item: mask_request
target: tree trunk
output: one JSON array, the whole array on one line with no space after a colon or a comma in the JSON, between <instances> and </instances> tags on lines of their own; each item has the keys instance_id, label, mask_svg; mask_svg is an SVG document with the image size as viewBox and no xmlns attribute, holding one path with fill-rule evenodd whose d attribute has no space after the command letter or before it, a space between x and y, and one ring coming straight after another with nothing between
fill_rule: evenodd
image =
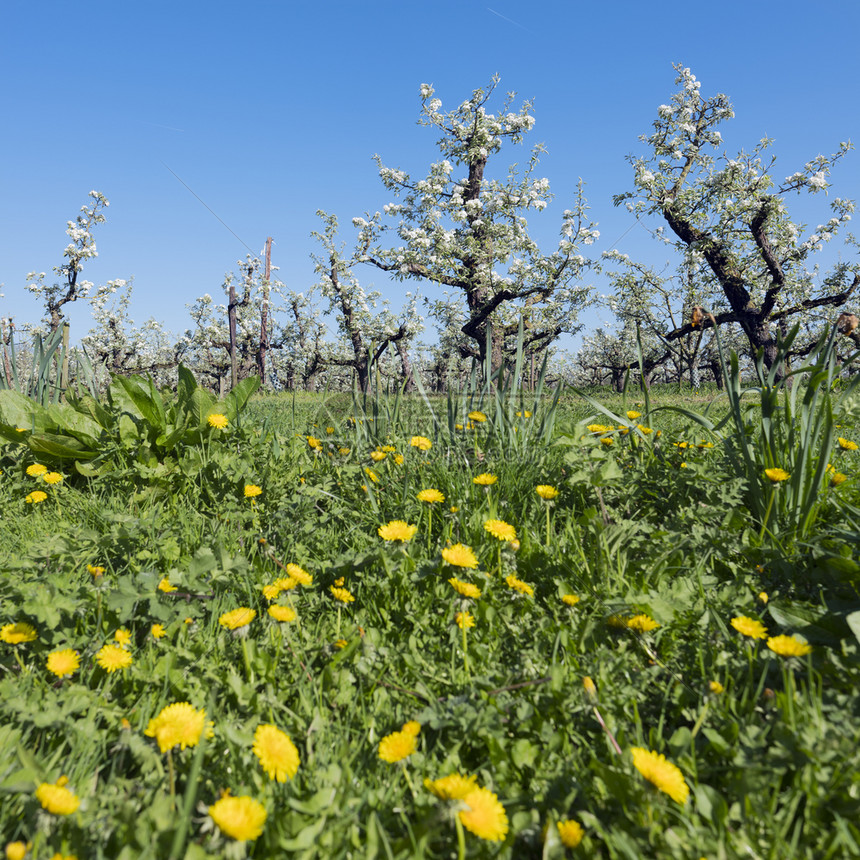
<instances>
[{"instance_id":1,"label":"tree trunk","mask_svg":"<svg viewBox=\"0 0 860 860\"><path fill-rule=\"evenodd\" d=\"M356 361L354 367L359 389L362 394L366 394L368 390L369 378L369 370L367 360L363 361Z\"/></svg>"},{"instance_id":2,"label":"tree trunk","mask_svg":"<svg viewBox=\"0 0 860 860\"><path fill-rule=\"evenodd\" d=\"M413 372L407 349L402 339L395 340L395 347L401 362L402 369L406 392L412 392L415 387Z\"/></svg>"},{"instance_id":3,"label":"tree trunk","mask_svg":"<svg viewBox=\"0 0 860 860\"><path fill-rule=\"evenodd\" d=\"M724 381L722 372L722 368L718 360L711 360L707 365L714 378L717 389L721 391L724 389Z\"/></svg>"}]
</instances>

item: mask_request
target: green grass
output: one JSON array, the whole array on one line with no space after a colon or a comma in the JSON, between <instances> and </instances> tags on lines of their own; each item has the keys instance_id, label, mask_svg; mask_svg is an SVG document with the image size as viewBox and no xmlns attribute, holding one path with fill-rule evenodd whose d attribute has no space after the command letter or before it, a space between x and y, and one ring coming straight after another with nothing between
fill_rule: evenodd
<instances>
[{"instance_id":1,"label":"green grass","mask_svg":"<svg viewBox=\"0 0 860 860\"><path fill-rule=\"evenodd\" d=\"M560 396L551 442L535 434L552 400L524 406L536 414L498 427L493 399L481 402L490 420L450 432L447 399L381 398L364 413L345 395L256 396L225 432L211 429L153 460L118 459L116 469L88 478L63 465L64 483L50 487L24 472L37 458L23 443L0 448L0 626L25 621L38 637L20 645L0 642L0 831L5 841L32 841L31 856L123 857L516 857L838 858L860 854L860 830L856 824L860 605L856 562L857 452L836 453L847 482L825 490L814 526L802 540L774 540L749 511L749 479L731 466L724 434L708 434L671 406L704 411L713 395L651 389L651 433L613 431L611 446L582 427L596 409L572 393ZM439 801L423 783L453 773L473 775L503 803L508 829L503 842L488 841L458 826L458 801ZM213 723L213 738L167 756L144 731L165 706L188 701ZM207 809L226 791L261 801L268 815L260 838L239 844L215 827ZM273 724L291 736L302 760L294 780L270 781L251 749L260 724ZM683 806L642 777L632 764L635 746L658 752L679 769L690 796ZM771 636L794 633L813 646L807 657L783 658L731 627L741 614L763 622ZM313 583L282 592L275 602L296 609L297 622L271 620L263 591L291 562L312 573ZM63 775L82 804L71 816L43 812L34 789ZM421 724L416 752L397 764L379 759L379 741L412 719ZM131 667L109 675L94 656L121 628L131 631ZM46 671L47 654L63 647L78 650L81 668L63 680ZM614 415L646 411L642 394L590 393ZM441 549L456 542L475 549L478 570L456 569L442 562ZM418 526L408 544L387 544L376 530L393 519ZM237 635L218 624L222 613L243 606L256 610L255 619ZM578 849L564 848L555 822L577 820L586 834ZM517 544L499 542L483 528L489 518L501 519L517 528ZM454 576L480 588L481 599L462 598L447 581ZM419 489L440 489L446 502L431 506L415 499ZM549 506L534 492L537 484L555 485L561 493ZM356 600L342 605L329 589L342 580ZM463 632L454 621L458 611L473 614L475 626ZM729 407L719 396L708 414L717 424ZM409 445L413 434L433 439L429 453ZM40 485L49 493L41 504L22 500ZM533 587L529 596L505 583L511 575ZM498 479L486 489L471 480L487 471ZM394 449L377 462L369 454L386 442ZM633 627L624 622L637 614L657 622ZM263 488L253 502L243 492L248 483ZM151 625L163 624L167 635L155 640ZM86 566L106 568L96 580ZM176 591L158 590L165 577Z\"/></svg>"}]
</instances>

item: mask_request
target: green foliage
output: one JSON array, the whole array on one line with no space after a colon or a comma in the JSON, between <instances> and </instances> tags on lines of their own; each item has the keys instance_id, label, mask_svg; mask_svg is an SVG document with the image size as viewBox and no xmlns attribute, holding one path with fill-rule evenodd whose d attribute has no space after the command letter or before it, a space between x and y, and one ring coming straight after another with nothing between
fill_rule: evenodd
<instances>
[{"instance_id":1,"label":"green foliage","mask_svg":"<svg viewBox=\"0 0 860 860\"><path fill-rule=\"evenodd\" d=\"M370 389L367 400L249 399L252 382L220 403L201 392L184 370L176 393L160 392L145 378L113 383L105 398L30 410L32 428L22 442L12 420L26 404L0 397L6 441L0 448L0 625L31 624L37 637L27 642L0 641L0 828L6 841L32 841L32 856L171 857L566 857L556 822L574 818L585 830L578 852L593 857L850 857L860 843L856 817L856 721L860 616L856 571L857 453L845 451L845 482L825 493L803 540L761 542L761 519L748 509L749 481L728 451L734 424L713 419L713 431L658 396L606 402L600 431L558 391L535 398L517 386L518 373L479 383L448 402ZM454 773L469 774L499 797L510 829L498 844L457 829L457 805L435 798L422 783ZM215 734L197 745L163 754L146 729L164 707L182 701L204 710ZM216 827L208 808L226 791L261 801L268 815L260 838L237 844ZM259 725L272 723L293 738L302 760L294 779L270 780L252 749ZM681 806L635 770L633 747L657 751L678 768L691 796ZM741 614L813 645L807 656L783 658L730 624ZM40 433L99 443L95 459L38 457L28 440ZM82 806L70 817L41 810L34 788L65 775ZM379 741L412 719L421 724L416 751L400 763L379 759ZM122 630L129 632L130 667L108 674L95 657ZM80 668L62 679L47 670L48 654L68 647L80 654ZM446 563L441 551L458 542L473 547L477 570ZM384 541L378 528L395 519L417 527L410 541ZM249 624L231 632L218 619L241 606L256 612ZM313 578L275 594L265 588L289 577L292 563ZM518 542L500 541L483 527L492 518L514 526ZM25 469L43 461L66 477L53 485ZM452 576L478 587L480 599L461 597L449 583ZM296 621L277 623L267 611L273 604L296 611ZM798 383L792 416L802 412L807 385ZM438 489L445 502L420 502L418 492ZM330 587L348 588L355 601L340 604ZM534 491L537 484L556 487L557 497L545 500ZM456 613L470 613L475 627L460 629ZM41 503L23 501L37 487L48 495ZM414 435L431 439L429 451L410 444ZM208 424L217 413L228 419L223 430Z\"/></svg>"}]
</instances>

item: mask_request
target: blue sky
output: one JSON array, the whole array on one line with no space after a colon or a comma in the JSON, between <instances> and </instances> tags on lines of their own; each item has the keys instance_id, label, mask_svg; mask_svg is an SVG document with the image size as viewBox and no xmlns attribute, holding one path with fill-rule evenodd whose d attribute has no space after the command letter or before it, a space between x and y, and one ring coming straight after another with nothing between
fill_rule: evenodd
<instances>
[{"instance_id":1,"label":"blue sky","mask_svg":"<svg viewBox=\"0 0 860 860\"><path fill-rule=\"evenodd\" d=\"M274 236L273 261L287 287L305 291L314 281L311 238L319 207L337 214L348 241L351 217L379 209L390 200L371 158L377 152L386 164L420 176L436 155L434 131L417 126L420 83L432 83L444 106L453 107L499 72L502 89L534 101L535 128L526 138L526 147L502 152L496 171L527 158L530 144L547 144L538 174L548 178L556 201L530 219L531 230L549 252L556 244L561 211L571 205L580 176L602 235L596 253L613 247L656 261L667 255L625 211L613 208L610 197L631 187L631 171L625 159L674 90L673 61L692 67L706 96L725 91L734 103L736 119L722 128L727 152L752 147L764 134L775 138L778 176L788 176L816 154L834 152L840 140L859 139L860 59L854 42L860 27L860 6L854 2L592 3L455 0L332 2L70 2L6 0L0 37L4 130L0 144L3 205L0 217L0 315L34 323L43 311L25 288L27 271L47 271L62 262L66 221L74 218L92 188L109 198L108 221L97 228L98 257L81 276L96 283L134 276L133 318L139 323L153 316L175 333L190 324L185 305L206 292L217 295L224 276L248 251L171 173L171 169L255 252L261 252L267 235ZM860 196L860 153L852 153L836 167L831 195ZM374 270L356 269L364 284L381 289L396 309L409 285L389 284ZM88 309L81 305L70 312L75 340L89 328ZM826 201L818 194L809 220L827 220Z\"/></svg>"}]
</instances>

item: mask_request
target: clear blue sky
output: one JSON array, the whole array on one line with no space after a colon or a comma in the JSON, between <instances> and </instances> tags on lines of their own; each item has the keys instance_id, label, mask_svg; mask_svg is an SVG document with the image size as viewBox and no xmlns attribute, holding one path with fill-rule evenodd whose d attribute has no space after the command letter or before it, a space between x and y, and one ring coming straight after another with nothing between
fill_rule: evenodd
<instances>
[{"instance_id":1,"label":"clear blue sky","mask_svg":"<svg viewBox=\"0 0 860 860\"><path fill-rule=\"evenodd\" d=\"M73 219L93 188L109 198L108 221L96 229L99 257L81 275L95 282L134 277L133 317L138 324L153 316L176 333L189 324L185 305L206 292L219 296L220 283L247 250L163 165L168 165L256 253L268 235L274 236L273 262L289 288L305 290L315 281L310 255L318 207L337 214L348 240L353 216L380 209L389 199L371 157L378 152L386 164L420 176L436 155L434 132L417 126L420 83L432 83L444 107L453 107L499 72L503 89L534 100L536 124L526 143L544 142L548 149L538 174L549 178L556 201L529 221L547 251L555 247L561 211L571 204L580 175L602 235L596 253L616 246L632 255L665 255L625 211L613 209L610 196L631 188L631 171L624 159L674 90L672 62L683 62L698 76L705 96L724 91L733 101L737 118L722 128L726 150L750 149L764 134L776 138L777 176L788 176L816 154L834 152L840 140L860 138L859 6L855 1L678 3L475 0L331 2L173 2L5 0L0 38L3 130L0 149L3 203L0 219L0 315L35 323L43 311L25 288L25 275L62 263L66 220ZM860 197L859 151L837 165L831 195ZM397 308L406 285L387 284L377 271L357 267L364 283L382 289ZM89 328L88 310L83 305L70 311L76 340ZM524 148L502 152L496 170L528 157ZM817 195L815 222L828 218L824 196Z\"/></svg>"}]
</instances>

